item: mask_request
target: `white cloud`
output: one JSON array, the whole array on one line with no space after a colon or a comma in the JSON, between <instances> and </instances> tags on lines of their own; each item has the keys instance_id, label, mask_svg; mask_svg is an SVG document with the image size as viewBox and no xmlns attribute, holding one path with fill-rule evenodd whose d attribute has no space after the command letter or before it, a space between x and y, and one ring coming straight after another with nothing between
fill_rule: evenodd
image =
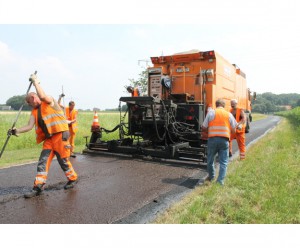
<instances>
[{"instance_id":1,"label":"white cloud","mask_svg":"<svg viewBox=\"0 0 300 248\"><path fill-rule=\"evenodd\" d=\"M11 51L9 49L7 44L3 42L0 41L0 63L4 65L4 64L12 62L14 59L13 60L13 55Z\"/></svg>"},{"instance_id":2,"label":"white cloud","mask_svg":"<svg viewBox=\"0 0 300 248\"><path fill-rule=\"evenodd\" d=\"M74 79L74 76L72 72L67 69L63 62L59 58L51 56L45 56L47 57L38 58L34 59L31 66L32 67L40 68L42 71L46 71L48 75L54 75L59 78L60 77L66 78L71 80Z\"/></svg>"},{"instance_id":3,"label":"white cloud","mask_svg":"<svg viewBox=\"0 0 300 248\"><path fill-rule=\"evenodd\" d=\"M138 39L145 40L149 38L149 32L147 32L147 29L139 27L135 28L134 28L132 33L133 33L134 36Z\"/></svg>"}]
</instances>

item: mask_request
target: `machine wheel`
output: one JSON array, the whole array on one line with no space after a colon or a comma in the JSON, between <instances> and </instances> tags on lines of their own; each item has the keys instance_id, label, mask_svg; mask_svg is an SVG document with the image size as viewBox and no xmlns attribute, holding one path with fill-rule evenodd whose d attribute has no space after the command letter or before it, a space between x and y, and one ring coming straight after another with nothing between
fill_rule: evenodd
<instances>
[{"instance_id":1,"label":"machine wheel","mask_svg":"<svg viewBox=\"0 0 300 248\"><path fill-rule=\"evenodd\" d=\"M250 129L249 119L247 118L245 130L245 133L249 133Z\"/></svg>"}]
</instances>

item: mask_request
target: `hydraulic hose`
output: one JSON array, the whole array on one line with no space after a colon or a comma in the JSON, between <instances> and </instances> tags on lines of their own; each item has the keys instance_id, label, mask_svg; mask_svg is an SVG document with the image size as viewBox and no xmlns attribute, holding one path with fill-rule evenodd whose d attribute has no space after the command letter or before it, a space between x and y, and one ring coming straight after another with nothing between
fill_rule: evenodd
<instances>
[{"instance_id":1,"label":"hydraulic hose","mask_svg":"<svg viewBox=\"0 0 300 248\"><path fill-rule=\"evenodd\" d=\"M157 128L157 124L154 113L154 108L153 104L151 104L151 108L152 116L154 124L157 137L160 141L164 141L165 136L165 132L162 138L161 136L160 136Z\"/></svg>"}]
</instances>

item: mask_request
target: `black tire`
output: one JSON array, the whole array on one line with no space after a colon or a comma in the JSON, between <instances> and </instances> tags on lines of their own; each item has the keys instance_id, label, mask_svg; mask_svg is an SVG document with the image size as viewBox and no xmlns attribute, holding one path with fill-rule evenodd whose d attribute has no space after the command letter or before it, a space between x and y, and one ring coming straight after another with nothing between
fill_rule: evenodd
<instances>
[{"instance_id":1,"label":"black tire","mask_svg":"<svg viewBox=\"0 0 300 248\"><path fill-rule=\"evenodd\" d=\"M250 126L248 118L247 118L245 130L245 133L249 133L250 129Z\"/></svg>"}]
</instances>

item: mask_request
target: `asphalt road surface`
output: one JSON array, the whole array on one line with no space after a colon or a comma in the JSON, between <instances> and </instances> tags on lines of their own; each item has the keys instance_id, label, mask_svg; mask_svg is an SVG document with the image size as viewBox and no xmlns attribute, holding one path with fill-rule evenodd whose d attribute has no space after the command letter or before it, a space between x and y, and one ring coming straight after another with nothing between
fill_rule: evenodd
<instances>
[{"instance_id":1,"label":"asphalt road surface","mask_svg":"<svg viewBox=\"0 0 300 248\"><path fill-rule=\"evenodd\" d=\"M156 215L166 209L173 203L179 200L187 193L193 190L198 181L206 178L207 174L204 168L186 163L184 165L173 162L163 163L127 158L104 156L78 155L75 159L71 158L73 165L79 176L79 182L74 189L63 190L66 179L56 160L52 162L45 191L42 195L29 199L24 199L23 194L31 189L36 172L36 163L10 167L0 170L0 223L68 223L72 224L77 223L148 223L155 219ZM266 119L251 123L251 130L246 136L247 145L252 145L267 132L276 126L281 118L274 116L270 116ZM232 149L237 150L236 141Z\"/></svg>"}]
</instances>

